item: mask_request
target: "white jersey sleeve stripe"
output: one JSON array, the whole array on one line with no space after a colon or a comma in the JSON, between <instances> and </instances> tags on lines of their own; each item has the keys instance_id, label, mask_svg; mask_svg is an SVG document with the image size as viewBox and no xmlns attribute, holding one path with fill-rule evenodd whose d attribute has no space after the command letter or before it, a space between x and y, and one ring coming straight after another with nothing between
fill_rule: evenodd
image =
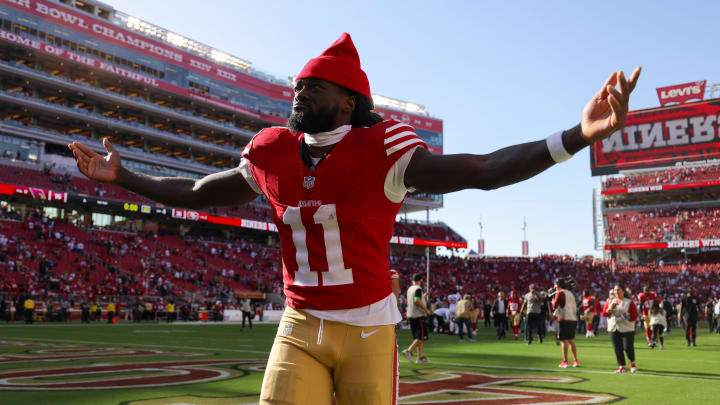
<instances>
[{"instance_id":1,"label":"white jersey sleeve stripe","mask_svg":"<svg viewBox=\"0 0 720 405\"><path fill-rule=\"evenodd\" d=\"M415 132L413 131L404 131L397 134L393 135L389 137L384 140L384 144L386 145L398 139L408 136L417 136Z\"/></svg>"},{"instance_id":2,"label":"white jersey sleeve stripe","mask_svg":"<svg viewBox=\"0 0 720 405\"><path fill-rule=\"evenodd\" d=\"M250 162L246 158L242 157L238 168L240 172L247 182L250 187L258 194L263 194L263 193L257 183L254 179L250 170L249 166Z\"/></svg>"},{"instance_id":3,"label":"white jersey sleeve stripe","mask_svg":"<svg viewBox=\"0 0 720 405\"><path fill-rule=\"evenodd\" d=\"M407 128L412 129L412 127L404 123L399 123L397 124L387 128L385 131L386 134L391 132L394 131L394 130L404 126L405 127L409 127Z\"/></svg>"},{"instance_id":4,"label":"white jersey sleeve stripe","mask_svg":"<svg viewBox=\"0 0 720 405\"><path fill-rule=\"evenodd\" d=\"M392 146L386 149L386 152L387 156L391 156L390 155L407 147L414 144L423 143L423 141L419 138L413 138L398 144Z\"/></svg>"}]
</instances>

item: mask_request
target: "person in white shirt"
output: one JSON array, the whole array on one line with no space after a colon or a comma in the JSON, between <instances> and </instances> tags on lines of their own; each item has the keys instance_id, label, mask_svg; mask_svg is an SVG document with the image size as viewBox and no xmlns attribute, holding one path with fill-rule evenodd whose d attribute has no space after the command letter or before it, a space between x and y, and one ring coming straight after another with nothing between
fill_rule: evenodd
<instances>
[{"instance_id":1,"label":"person in white shirt","mask_svg":"<svg viewBox=\"0 0 720 405\"><path fill-rule=\"evenodd\" d=\"M458 291L453 294L448 295L449 311L449 321L450 319L449 328L450 334L454 334L457 328L456 319L457 303L462 299L462 295Z\"/></svg>"},{"instance_id":2,"label":"person in white shirt","mask_svg":"<svg viewBox=\"0 0 720 405\"><path fill-rule=\"evenodd\" d=\"M626 290L624 286L620 284L616 284L613 291L613 296L608 299L603 310L603 314L607 319L608 324L607 329L610 334L619 368L614 372L620 374L627 373L625 358L626 353L630 363L630 372L635 373L638 369L635 363L634 337L635 333L635 323L638 318L637 308L628 297L631 294L626 294Z\"/></svg>"},{"instance_id":3,"label":"person in white shirt","mask_svg":"<svg viewBox=\"0 0 720 405\"><path fill-rule=\"evenodd\" d=\"M652 348L657 347L658 339L660 342L660 350L664 350L664 331L667 327L667 319L664 310L660 306L658 302L654 301L649 311L649 322L652 332L652 339L650 347Z\"/></svg>"},{"instance_id":4,"label":"person in white shirt","mask_svg":"<svg viewBox=\"0 0 720 405\"><path fill-rule=\"evenodd\" d=\"M435 321L437 322L436 333L445 333L445 326L446 322L450 320L450 312L448 308L444 307L438 307L434 312Z\"/></svg>"}]
</instances>

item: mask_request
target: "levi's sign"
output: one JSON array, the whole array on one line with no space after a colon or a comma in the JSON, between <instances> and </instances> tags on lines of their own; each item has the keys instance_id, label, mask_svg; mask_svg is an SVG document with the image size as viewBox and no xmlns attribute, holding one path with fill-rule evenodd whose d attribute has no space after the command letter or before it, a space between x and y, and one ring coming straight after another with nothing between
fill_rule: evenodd
<instances>
[{"instance_id":1,"label":"levi's sign","mask_svg":"<svg viewBox=\"0 0 720 405\"><path fill-rule=\"evenodd\" d=\"M658 88L656 89L661 106L671 103L683 103L692 100L696 100L703 101L706 83L706 80L694 82Z\"/></svg>"}]
</instances>

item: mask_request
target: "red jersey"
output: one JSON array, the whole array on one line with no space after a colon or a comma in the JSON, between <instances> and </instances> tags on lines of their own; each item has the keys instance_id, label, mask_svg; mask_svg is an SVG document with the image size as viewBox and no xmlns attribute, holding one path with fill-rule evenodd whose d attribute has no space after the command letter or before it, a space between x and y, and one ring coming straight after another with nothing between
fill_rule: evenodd
<instances>
[{"instance_id":1,"label":"red jersey","mask_svg":"<svg viewBox=\"0 0 720 405\"><path fill-rule=\"evenodd\" d=\"M521 302L518 296L515 298L509 298L508 301L508 309L511 315L515 315L519 310Z\"/></svg>"},{"instance_id":2,"label":"red jersey","mask_svg":"<svg viewBox=\"0 0 720 405\"><path fill-rule=\"evenodd\" d=\"M389 267L389 246L396 216L403 202L392 202L385 194L384 186L388 172L406 152L418 146L426 147L411 126L395 121L385 121L369 127L351 129L315 169L310 169L302 161L300 153L303 134L294 133L286 128L266 128L256 135L243 153L253 178L272 206L273 218L280 236L283 271L284 290L288 305L296 309L334 310L362 307L378 301L391 294Z\"/></svg>"},{"instance_id":3,"label":"red jersey","mask_svg":"<svg viewBox=\"0 0 720 405\"><path fill-rule=\"evenodd\" d=\"M591 296L583 297L582 304L583 313L592 312L596 312L596 301L594 296L590 295Z\"/></svg>"},{"instance_id":4,"label":"red jersey","mask_svg":"<svg viewBox=\"0 0 720 405\"><path fill-rule=\"evenodd\" d=\"M653 302L658 298L654 292L649 292L646 294L642 291L637 297L640 302L640 305L642 309L642 315L646 316L652 306Z\"/></svg>"}]
</instances>

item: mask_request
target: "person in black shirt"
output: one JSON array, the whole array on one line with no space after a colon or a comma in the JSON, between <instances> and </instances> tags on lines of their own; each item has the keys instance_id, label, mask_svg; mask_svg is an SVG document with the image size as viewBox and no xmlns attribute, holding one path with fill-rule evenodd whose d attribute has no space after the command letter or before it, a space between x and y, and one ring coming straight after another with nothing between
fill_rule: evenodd
<instances>
[{"instance_id":1,"label":"person in black shirt","mask_svg":"<svg viewBox=\"0 0 720 405\"><path fill-rule=\"evenodd\" d=\"M507 328L507 321L508 301L505 297L504 291L503 293L502 291L498 293L498 297L493 303L491 309L491 316L494 320L495 325L497 328L497 339L505 338L505 332Z\"/></svg>"},{"instance_id":2,"label":"person in black shirt","mask_svg":"<svg viewBox=\"0 0 720 405\"><path fill-rule=\"evenodd\" d=\"M674 310L672 303L668 299L664 299L662 303L662 307L666 315L667 325L667 329L664 334L666 335L670 335L671 325L672 324L674 317L673 318Z\"/></svg>"},{"instance_id":3,"label":"person in black shirt","mask_svg":"<svg viewBox=\"0 0 720 405\"><path fill-rule=\"evenodd\" d=\"M492 298L488 296L485 300L484 303L483 308L483 312L484 324L485 328L489 328L491 325L491 307L490 303Z\"/></svg>"},{"instance_id":4,"label":"person in black shirt","mask_svg":"<svg viewBox=\"0 0 720 405\"><path fill-rule=\"evenodd\" d=\"M685 327L685 333L687 344L687 346L696 346L696 334L698 315L700 311L698 298L693 294L692 290L688 290L685 297L682 299L680 309L678 316L681 317Z\"/></svg>"},{"instance_id":5,"label":"person in black shirt","mask_svg":"<svg viewBox=\"0 0 720 405\"><path fill-rule=\"evenodd\" d=\"M88 302L83 301L81 304L81 323L89 323L90 313L90 309L87 303Z\"/></svg>"},{"instance_id":6,"label":"person in black shirt","mask_svg":"<svg viewBox=\"0 0 720 405\"><path fill-rule=\"evenodd\" d=\"M705 311L706 319L708 320L709 332L710 333L714 332L716 320L714 317L714 309L715 303L711 297L709 297L705 305Z\"/></svg>"}]
</instances>

